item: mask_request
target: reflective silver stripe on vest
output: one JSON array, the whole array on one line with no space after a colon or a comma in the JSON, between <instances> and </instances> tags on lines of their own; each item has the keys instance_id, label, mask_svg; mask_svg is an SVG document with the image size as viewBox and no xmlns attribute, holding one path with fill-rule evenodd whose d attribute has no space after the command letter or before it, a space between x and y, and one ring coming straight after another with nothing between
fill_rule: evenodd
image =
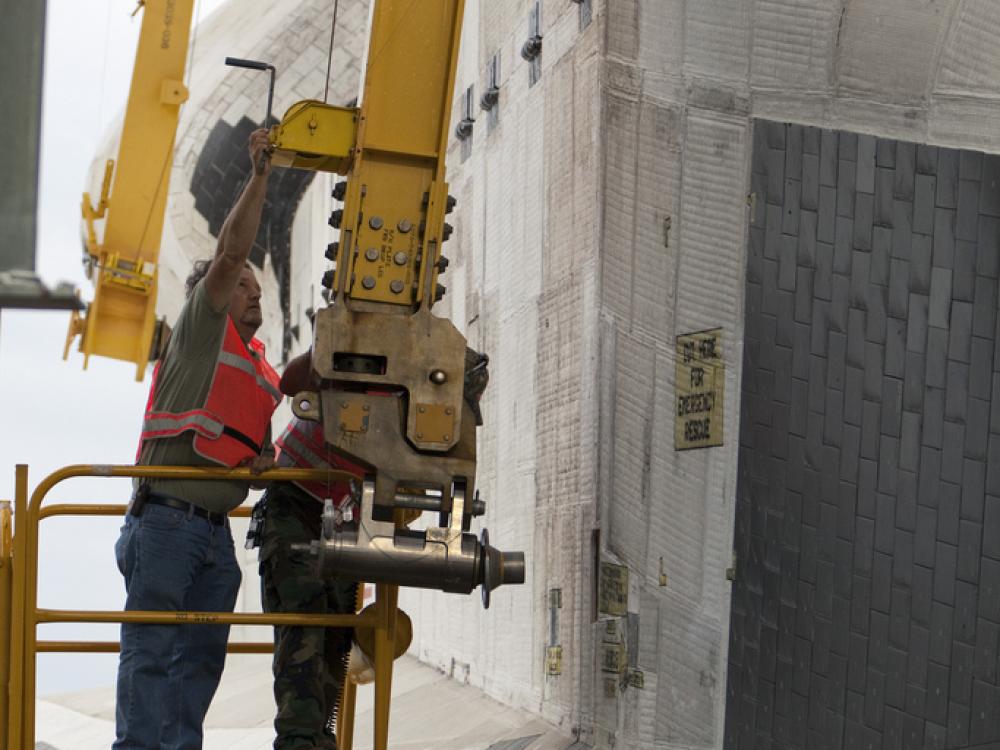
<instances>
[{"instance_id":1,"label":"reflective silver stripe on vest","mask_svg":"<svg viewBox=\"0 0 1000 750\"><path fill-rule=\"evenodd\" d=\"M258 385L270 394L275 400L280 402L282 398L282 394L270 383L258 373L252 362L242 356L223 350L219 354L218 361L223 364L241 370L255 379Z\"/></svg>"},{"instance_id":2,"label":"reflective silver stripe on vest","mask_svg":"<svg viewBox=\"0 0 1000 750\"><path fill-rule=\"evenodd\" d=\"M317 454L296 437L295 437L290 429L285 434L280 437L278 442L283 448L287 446L290 452L299 459L306 462L308 468L325 469L333 469L332 465Z\"/></svg>"},{"instance_id":3,"label":"reflective silver stripe on vest","mask_svg":"<svg viewBox=\"0 0 1000 750\"><path fill-rule=\"evenodd\" d=\"M157 433L178 434L188 429L195 429L214 439L219 437L222 433L224 426L222 422L212 418L201 412L187 412L174 415L163 413L157 413L144 420L142 430L143 434Z\"/></svg>"}]
</instances>

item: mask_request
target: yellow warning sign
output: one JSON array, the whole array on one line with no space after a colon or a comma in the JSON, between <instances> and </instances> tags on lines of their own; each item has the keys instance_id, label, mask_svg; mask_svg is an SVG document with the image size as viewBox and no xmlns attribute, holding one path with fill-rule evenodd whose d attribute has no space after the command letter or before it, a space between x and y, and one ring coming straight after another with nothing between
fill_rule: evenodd
<instances>
[{"instance_id":1,"label":"yellow warning sign","mask_svg":"<svg viewBox=\"0 0 1000 750\"><path fill-rule=\"evenodd\" d=\"M724 368L722 356L722 328L679 335L676 340L676 389L675 450L682 450L723 445Z\"/></svg>"},{"instance_id":2,"label":"yellow warning sign","mask_svg":"<svg viewBox=\"0 0 1000 750\"><path fill-rule=\"evenodd\" d=\"M629 572L627 567L601 561L600 567L599 588L599 612L615 616L623 616L627 615L628 599L628 576Z\"/></svg>"}]
</instances>

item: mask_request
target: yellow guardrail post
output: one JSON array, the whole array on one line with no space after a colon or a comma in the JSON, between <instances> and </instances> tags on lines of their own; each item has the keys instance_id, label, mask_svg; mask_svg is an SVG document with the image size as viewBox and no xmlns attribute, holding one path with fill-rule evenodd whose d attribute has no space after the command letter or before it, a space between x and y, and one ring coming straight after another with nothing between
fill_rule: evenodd
<instances>
[{"instance_id":1,"label":"yellow guardrail post","mask_svg":"<svg viewBox=\"0 0 1000 750\"><path fill-rule=\"evenodd\" d=\"M12 586L13 581L12 568L12 510L10 501L0 501L0 716L8 717L11 648ZM2 733L0 737L0 750L8 750L6 733Z\"/></svg>"},{"instance_id":2,"label":"yellow guardrail post","mask_svg":"<svg viewBox=\"0 0 1000 750\"><path fill-rule=\"evenodd\" d=\"M391 588L392 600L364 613L332 615L319 614L127 611L88 611L41 609L37 605L39 521L57 515L122 515L128 506L121 504L54 504L42 508L41 503L53 486L68 478L87 476L114 477L168 477L182 479L268 481L350 480L354 476L346 472L305 469L276 469L255 477L246 469L140 466L84 465L67 466L49 475L35 489L28 503L28 466L17 465L14 516L18 527L11 541L13 565L0 565L0 576L8 567L11 580L9 658L9 704L5 713L0 713L7 721L4 750L35 747L35 700L36 658L38 652L114 653L120 649L118 642L38 641L37 625L54 622L181 624L200 623L372 628L378 633L390 633L395 627L396 587L379 587L378 603ZM390 687L393 651L391 637L382 656L388 655L389 680L381 680L384 695L377 702L383 709L382 743L376 747L385 750L388 727L388 691ZM229 653L268 653L274 648L272 643L241 643L226 646ZM231 515L246 516L250 509L240 507ZM0 615L4 612L0 597ZM0 671L3 656L0 652Z\"/></svg>"},{"instance_id":3,"label":"yellow guardrail post","mask_svg":"<svg viewBox=\"0 0 1000 750\"><path fill-rule=\"evenodd\" d=\"M398 586L386 584L376 584L376 615L374 660L375 676L374 723L374 750L387 750L393 662L394 658Z\"/></svg>"},{"instance_id":4,"label":"yellow guardrail post","mask_svg":"<svg viewBox=\"0 0 1000 750\"><path fill-rule=\"evenodd\" d=\"M14 517L17 527L13 540L12 594L10 636L10 677L8 681L7 739L9 750L16 750L23 747L24 715L23 711L24 697L23 685L24 649L24 621L25 595L24 574L28 566L25 554L25 534L23 529L27 515L28 471L27 465L18 464L15 471L15 494Z\"/></svg>"}]
</instances>

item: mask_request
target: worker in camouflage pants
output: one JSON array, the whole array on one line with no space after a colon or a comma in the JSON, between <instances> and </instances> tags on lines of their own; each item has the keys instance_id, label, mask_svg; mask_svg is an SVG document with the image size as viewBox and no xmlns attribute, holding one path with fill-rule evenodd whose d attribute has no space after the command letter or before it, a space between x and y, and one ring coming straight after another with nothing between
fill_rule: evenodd
<instances>
[{"instance_id":1,"label":"worker in camouflage pants","mask_svg":"<svg viewBox=\"0 0 1000 750\"><path fill-rule=\"evenodd\" d=\"M273 663L274 689L277 711L274 723L277 736L274 745L275 750L335 750L337 746L334 735L336 716L352 639L351 628L276 626ZM315 559L308 552L293 550L292 545L307 544L320 538L320 503L292 483L275 483L266 494L266 506L260 558L264 610L270 612L350 613L355 611L356 583L317 576Z\"/></svg>"},{"instance_id":2,"label":"worker in camouflage pants","mask_svg":"<svg viewBox=\"0 0 1000 750\"><path fill-rule=\"evenodd\" d=\"M337 614L355 612L357 583L318 576L315 559L308 551L295 549L293 545L307 545L321 537L324 503L332 502L338 527L356 528L360 490L359 481L337 482L298 481L271 484L255 511L265 509L258 537L252 529L250 543L259 542L264 611ZM273 667L276 708L274 750L336 750L334 731L353 633L350 628L276 626ZM325 441L322 423L293 418L276 441L278 466L345 471L359 478L365 470L332 451ZM466 349L464 395L477 424L483 424L478 402L488 382L488 356ZM306 388L319 386L312 371L311 350L291 360L282 376L280 385L282 392L290 396Z\"/></svg>"}]
</instances>

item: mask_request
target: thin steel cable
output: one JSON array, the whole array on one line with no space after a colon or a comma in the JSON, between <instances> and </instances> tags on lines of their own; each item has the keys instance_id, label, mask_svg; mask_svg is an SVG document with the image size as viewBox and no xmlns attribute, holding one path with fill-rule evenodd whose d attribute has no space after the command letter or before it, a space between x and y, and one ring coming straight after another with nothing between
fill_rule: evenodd
<instances>
[{"instance_id":1,"label":"thin steel cable","mask_svg":"<svg viewBox=\"0 0 1000 750\"><path fill-rule=\"evenodd\" d=\"M334 8L328 55L328 62L323 100L324 103L328 103L328 98L329 86L332 64L332 58L339 5L339 0L334 0Z\"/></svg>"}]
</instances>

